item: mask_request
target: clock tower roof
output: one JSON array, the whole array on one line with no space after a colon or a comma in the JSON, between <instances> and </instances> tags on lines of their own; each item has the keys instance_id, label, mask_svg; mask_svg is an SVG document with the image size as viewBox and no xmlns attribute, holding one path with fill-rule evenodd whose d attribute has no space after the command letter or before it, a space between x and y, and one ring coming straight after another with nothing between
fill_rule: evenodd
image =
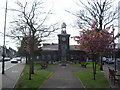
<instances>
[{"instance_id":1,"label":"clock tower roof","mask_svg":"<svg viewBox=\"0 0 120 90\"><path fill-rule=\"evenodd\" d=\"M67 34L66 31L66 26L67 26L65 22L63 22L61 26L61 34Z\"/></svg>"}]
</instances>

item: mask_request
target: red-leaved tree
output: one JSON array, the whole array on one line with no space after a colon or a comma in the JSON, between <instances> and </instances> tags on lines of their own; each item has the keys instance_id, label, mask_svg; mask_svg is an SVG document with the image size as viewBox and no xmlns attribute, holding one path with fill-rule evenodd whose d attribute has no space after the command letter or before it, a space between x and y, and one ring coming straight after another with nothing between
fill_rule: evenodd
<instances>
[{"instance_id":1,"label":"red-leaved tree","mask_svg":"<svg viewBox=\"0 0 120 90\"><path fill-rule=\"evenodd\" d=\"M105 54L106 52L109 48L109 47L116 38L120 36L119 34L114 37L112 36L114 31L109 32L108 30L109 30L111 26L103 30L98 29L98 26L96 22L94 22L91 26L91 30L84 30L80 31L80 35L79 36L75 36L73 37L76 42L77 40L78 46L77 44L77 48L86 52L90 55L91 55L93 63L93 71L94 81L95 79L96 69L96 65L98 58L98 56Z\"/></svg>"}]
</instances>

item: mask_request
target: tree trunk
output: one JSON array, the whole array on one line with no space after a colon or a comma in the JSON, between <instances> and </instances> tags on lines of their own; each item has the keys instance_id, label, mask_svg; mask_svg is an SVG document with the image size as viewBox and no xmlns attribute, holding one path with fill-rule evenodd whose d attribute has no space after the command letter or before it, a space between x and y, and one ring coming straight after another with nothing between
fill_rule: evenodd
<instances>
[{"instance_id":1,"label":"tree trunk","mask_svg":"<svg viewBox=\"0 0 120 90\"><path fill-rule=\"evenodd\" d=\"M96 67L97 63L95 59L95 75L96 73Z\"/></svg>"},{"instance_id":2,"label":"tree trunk","mask_svg":"<svg viewBox=\"0 0 120 90\"><path fill-rule=\"evenodd\" d=\"M103 17L101 13L99 20L99 26L100 24L99 29L102 30L102 28L103 22L102 24L103 18Z\"/></svg>"},{"instance_id":3,"label":"tree trunk","mask_svg":"<svg viewBox=\"0 0 120 90\"><path fill-rule=\"evenodd\" d=\"M96 61L97 57L96 55L92 55L93 61L93 80L97 79L96 78L96 69L97 59Z\"/></svg>"},{"instance_id":4,"label":"tree trunk","mask_svg":"<svg viewBox=\"0 0 120 90\"><path fill-rule=\"evenodd\" d=\"M93 60L93 80L95 80L95 62Z\"/></svg>"},{"instance_id":5,"label":"tree trunk","mask_svg":"<svg viewBox=\"0 0 120 90\"><path fill-rule=\"evenodd\" d=\"M26 55L26 64L28 64L28 57Z\"/></svg>"},{"instance_id":6,"label":"tree trunk","mask_svg":"<svg viewBox=\"0 0 120 90\"><path fill-rule=\"evenodd\" d=\"M28 58L29 62L29 80L33 79L31 77L31 68L32 70L31 65L31 58L29 54Z\"/></svg>"},{"instance_id":7,"label":"tree trunk","mask_svg":"<svg viewBox=\"0 0 120 90\"><path fill-rule=\"evenodd\" d=\"M102 56L100 56L100 71L103 71L103 63Z\"/></svg>"},{"instance_id":8,"label":"tree trunk","mask_svg":"<svg viewBox=\"0 0 120 90\"><path fill-rule=\"evenodd\" d=\"M34 62L32 58L31 62L31 66L32 70L31 69L31 74L34 74Z\"/></svg>"},{"instance_id":9,"label":"tree trunk","mask_svg":"<svg viewBox=\"0 0 120 90\"><path fill-rule=\"evenodd\" d=\"M35 33L33 32L31 39L31 45L30 43L31 47L31 65L32 71L31 69L31 74L34 74L34 59L35 61L34 54L34 37Z\"/></svg>"}]
</instances>

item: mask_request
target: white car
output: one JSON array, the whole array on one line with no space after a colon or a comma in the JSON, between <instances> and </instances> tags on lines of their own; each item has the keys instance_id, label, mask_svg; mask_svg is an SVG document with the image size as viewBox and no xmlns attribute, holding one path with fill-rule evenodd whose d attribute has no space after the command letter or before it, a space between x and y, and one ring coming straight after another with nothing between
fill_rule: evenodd
<instances>
[{"instance_id":1,"label":"white car","mask_svg":"<svg viewBox=\"0 0 120 90\"><path fill-rule=\"evenodd\" d=\"M116 58L116 60L120 62L120 58Z\"/></svg>"},{"instance_id":2,"label":"white car","mask_svg":"<svg viewBox=\"0 0 120 90\"><path fill-rule=\"evenodd\" d=\"M5 61L10 61L10 58L9 57L5 57L4 60ZM0 57L0 61L3 61L3 57L1 55Z\"/></svg>"},{"instance_id":3,"label":"white car","mask_svg":"<svg viewBox=\"0 0 120 90\"><path fill-rule=\"evenodd\" d=\"M21 61L21 57L17 57L15 58L17 61Z\"/></svg>"},{"instance_id":4,"label":"white car","mask_svg":"<svg viewBox=\"0 0 120 90\"><path fill-rule=\"evenodd\" d=\"M103 62L106 62L107 58L106 60L106 57L103 57Z\"/></svg>"},{"instance_id":5,"label":"white car","mask_svg":"<svg viewBox=\"0 0 120 90\"><path fill-rule=\"evenodd\" d=\"M18 60L16 58L12 58L11 61L11 63L18 63Z\"/></svg>"},{"instance_id":6,"label":"white car","mask_svg":"<svg viewBox=\"0 0 120 90\"><path fill-rule=\"evenodd\" d=\"M107 58L106 63L110 64L114 64L115 61L114 58Z\"/></svg>"},{"instance_id":7,"label":"white car","mask_svg":"<svg viewBox=\"0 0 120 90\"><path fill-rule=\"evenodd\" d=\"M10 58L9 57L5 57L4 60L5 61L10 61Z\"/></svg>"},{"instance_id":8,"label":"white car","mask_svg":"<svg viewBox=\"0 0 120 90\"><path fill-rule=\"evenodd\" d=\"M2 62L3 57L1 55L0 58L0 62Z\"/></svg>"}]
</instances>

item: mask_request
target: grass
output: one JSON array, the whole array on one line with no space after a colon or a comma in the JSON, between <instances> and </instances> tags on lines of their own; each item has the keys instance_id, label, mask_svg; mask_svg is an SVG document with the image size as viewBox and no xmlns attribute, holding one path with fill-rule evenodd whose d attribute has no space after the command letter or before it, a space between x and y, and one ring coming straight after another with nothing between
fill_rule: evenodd
<instances>
[{"instance_id":1,"label":"grass","mask_svg":"<svg viewBox=\"0 0 120 90\"><path fill-rule=\"evenodd\" d=\"M103 72L98 71L96 75L96 80L93 80L93 75L92 71L80 71L76 72L76 74L82 82L86 89L87 88L110 88L111 86L110 87L109 83L105 77Z\"/></svg>"},{"instance_id":2,"label":"grass","mask_svg":"<svg viewBox=\"0 0 120 90\"><path fill-rule=\"evenodd\" d=\"M48 66L56 66L58 64L48 64Z\"/></svg>"},{"instance_id":3,"label":"grass","mask_svg":"<svg viewBox=\"0 0 120 90\"><path fill-rule=\"evenodd\" d=\"M86 89L87 88L110 88L111 87L109 83L104 74L104 72L100 72L100 67L97 63L96 68L96 80L93 80L93 70L92 72L93 68L92 62L91 61L88 65L87 63L86 70L84 71L79 71L75 72L77 76L82 82ZM80 66L81 68L81 64L72 64L75 66Z\"/></svg>"},{"instance_id":4,"label":"grass","mask_svg":"<svg viewBox=\"0 0 120 90\"><path fill-rule=\"evenodd\" d=\"M15 87L16 88L34 88L38 89L43 83L44 81L48 79L49 75L53 73L52 72L44 70L37 70L40 69L40 65L39 64L35 64L35 74L32 74L32 80L27 79L29 78L29 67L30 66L26 65L23 71L23 74L18 81Z\"/></svg>"},{"instance_id":5,"label":"grass","mask_svg":"<svg viewBox=\"0 0 120 90\"><path fill-rule=\"evenodd\" d=\"M16 88L36 88L36 89L40 88L40 87L44 82L44 81L48 79L49 75L53 73L52 72L44 70L40 70L40 64L35 64L35 73L36 74L32 75L32 80L28 80L29 74L28 76L29 72L29 67L30 66L26 65L23 71L23 74L18 81L15 87ZM93 64L88 64L86 69L89 69L89 71L81 71L75 72L78 77L82 82L86 89L87 88L110 88L110 86L107 80L104 75L104 73L99 71L99 67L97 64L97 69L96 80L93 80L92 65ZM75 66L82 66L79 64L72 64ZM53 64L49 65L52 66L52 65Z\"/></svg>"},{"instance_id":6,"label":"grass","mask_svg":"<svg viewBox=\"0 0 120 90\"><path fill-rule=\"evenodd\" d=\"M89 62L89 64L87 64L86 69L91 69L92 71L93 67L92 62ZM96 70L100 70L100 67L97 63L96 68ZM81 64L71 64L74 66L80 66L81 68Z\"/></svg>"}]
</instances>

